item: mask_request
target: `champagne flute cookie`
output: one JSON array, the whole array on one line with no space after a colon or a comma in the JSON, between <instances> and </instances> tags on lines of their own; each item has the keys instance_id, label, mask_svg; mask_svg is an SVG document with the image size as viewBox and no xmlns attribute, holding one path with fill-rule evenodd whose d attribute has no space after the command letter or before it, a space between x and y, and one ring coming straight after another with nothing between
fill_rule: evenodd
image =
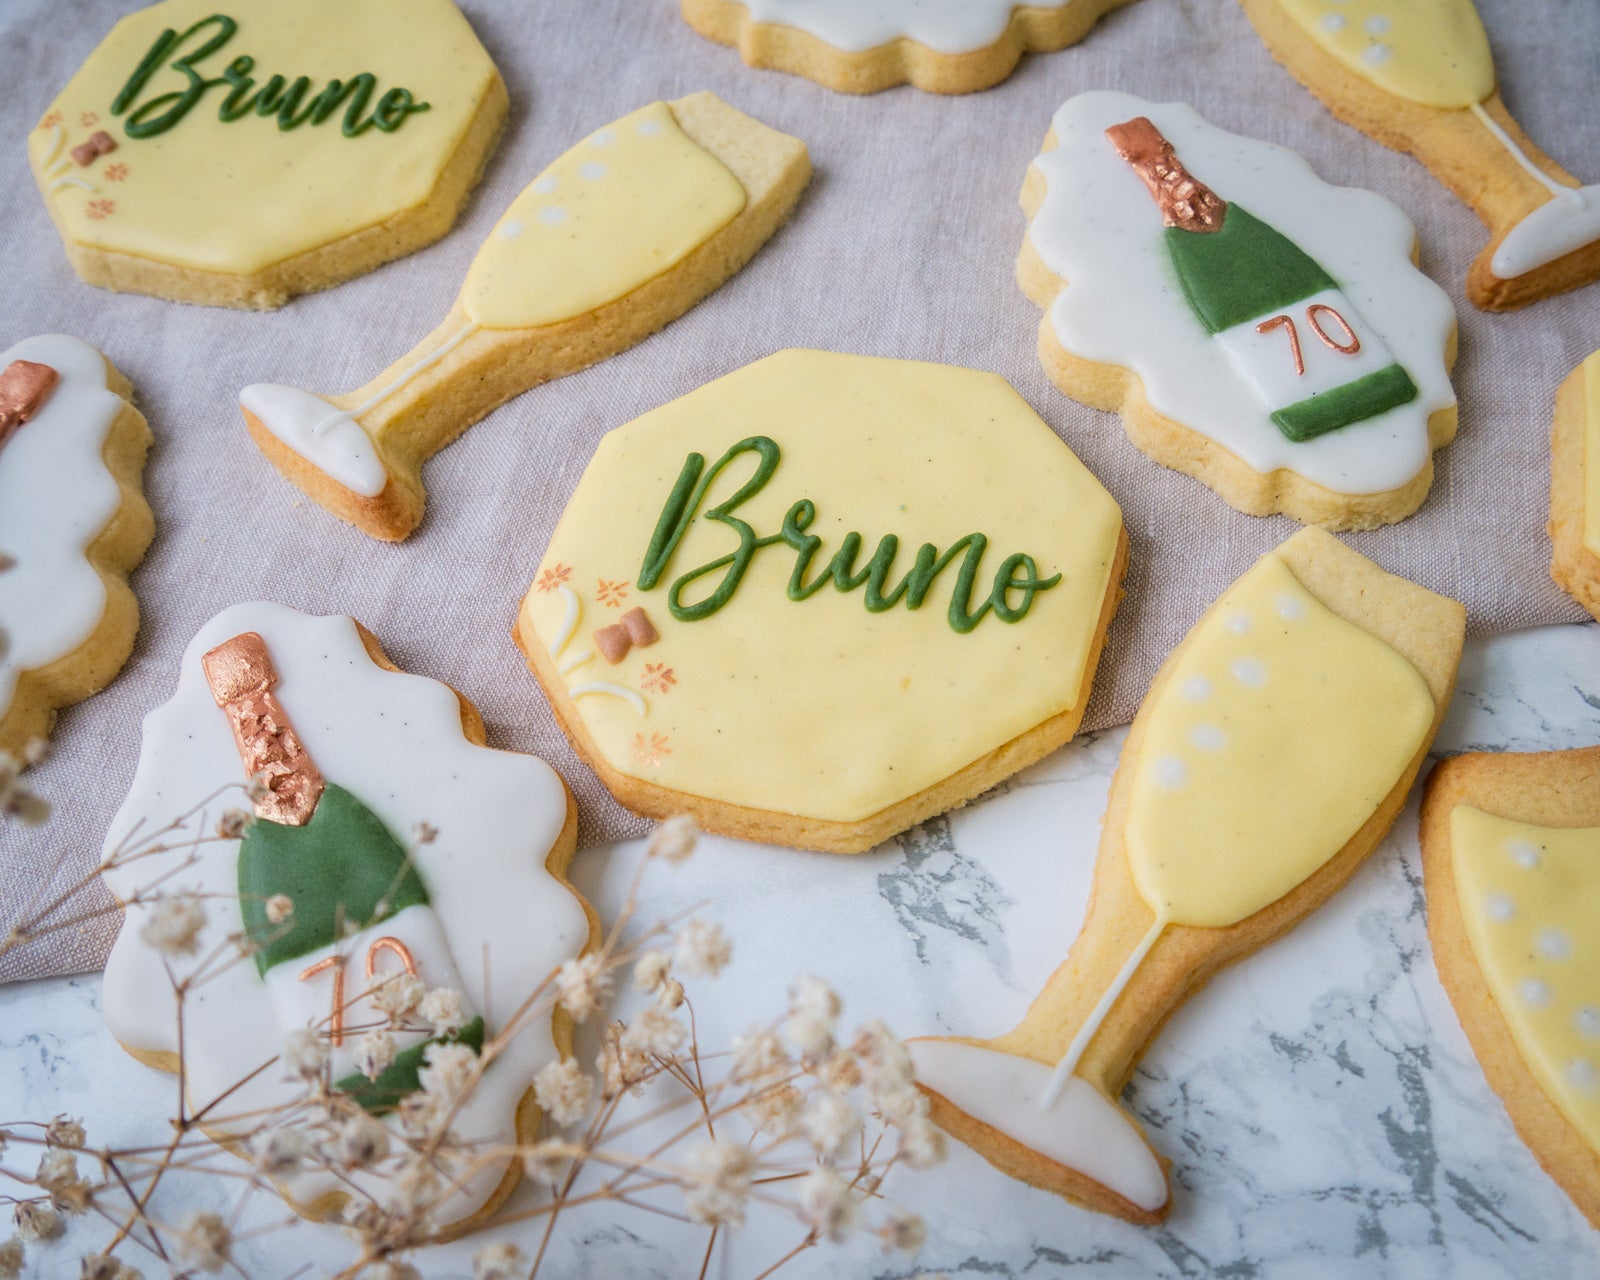
<instances>
[{"instance_id":1,"label":"champagne flute cookie","mask_svg":"<svg viewBox=\"0 0 1600 1280\"><path fill-rule=\"evenodd\" d=\"M508 208L474 259L459 295L442 323L394 365L354 392L326 398L288 385L258 384L244 388L240 400L252 437L278 470L326 509L378 539L401 540L420 522L425 502L421 464L491 410L536 385L586 368L635 344L680 315L738 271L789 216L811 173L806 147L704 93L647 106L591 134L540 174Z\"/></svg>"},{"instance_id":2,"label":"champagne flute cookie","mask_svg":"<svg viewBox=\"0 0 1600 1280\"><path fill-rule=\"evenodd\" d=\"M1333 529L1368 528L1406 518L1425 500L1433 474L1432 453L1456 434L1456 401L1448 373L1455 355L1456 315L1445 293L1414 267L1415 229L1399 208L1371 192L1328 185L1291 151L1222 131L1182 104L1154 104L1121 92L1079 94L1061 108L1023 187L1022 203L1031 220L1017 264L1018 284L1044 311L1037 342L1044 369L1062 391L1097 408L1119 410L1132 443L1159 463L1191 475L1248 515L1277 513Z\"/></svg>"},{"instance_id":3,"label":"champagne flute cookie","mask_svg":"<svg viewBox=\"0 0 1600 1280\"><path fill-rule=\"evenodd\" d=\"M1583 186L1533 143L1511 117L1499 95L1489 41L1471 0L1240 0L1243 8L1272 54L1337 117L1385 145L1414 155L1485 222L1491 239L1469 270L1465 292L1476 307L1507 310L1600 279L1600 184Z\"/></svg>"},{"instance_id":4,"label":"champagne flute cookie","mask_svg":"<svg viewBox=\"0 0 1600 1280\"><path fill-rule=\"evenodd\" d=\"M1552 427L1550 516L1548 526L1552 544L1551 575L1560 587L1600 619L1600 350L1586 358L1560 385L1556 396Z\"/></svg>"},{"instance_id":5,"label":"champagne flute cookie","mask_svg":"<svg viewBox=\"0 0 1600 1280\"><path fill-rule=\"evenodd\" d=\"M142 558L154 534L153 518L139 486L151 435L144 416L131 404L132 387L94 347L72 337L48 335L29 338L0 355L0 750L20 756L28 740L47 735L58 709L85 699L108 684L127 662L139 624L139 609L126 575Z\"/></svg>"},{"instance_id":6,"label":"champagne flute cookie","mask_svg":"<svg viewBox=\"0 0 1600 1280\"><path fill-rule=\"evenodd\" d=\"M1463 640L1465 613L1460 605L1383 571L1321 530L1307 529L1262 558L1222 595L1163 664L1131 728L1110 792L1087 915L1070 952L1015 1029L994 1039L928 1039L911 1043L918 1081L931 1098L933 1119L1004 1172L1094 1209L1146 1224L1161 1220L1171 1208L1164 1163L1116 1100L1142 1054L1172 1013L1219 970L1283 934L1342 885L1393 824L1448 706Z\"/></svg>"},{"instance_id":7,"label":"champagne flute cookie","mask_svg":"<svg viewBox=\"0 0 1600 1280\"><path fill-rule=\"evenodd\" d=\"M608 433L577 485L518 612L514 635L569 738L621 803L645 815L692 814L704 828L747 839L836 852L861 852L931 815L958 806L1071 738L1080 723L1127 559L1118 504L1018 394L998 376L944 365L790 349L744 367Z\"/></svg>"},{"instance_id":8,"label":"champagne flute cookie","mask_svg":"<svg viewBox=\"0 0 1600 1280\"><path fill-rule=\"evenodd\" d=\"M905 82L933 93L962 94L987 89L1007 78L1025 53L1057 51L1081 40L1104 13L1130 0L823 0L681 0L681 15L699 34L737 49L747 65L800 75L839 92L867 95Z\"/></svg>"},{"instance_id":9,"label":"champagne flute cookie","mask_svg":"<svg viewBox=\"0 0 1600 1280\"><path fill-rule=\"evenodd\" d=\"M1600 916L1600 747L1545 753L1470 753L1439 764L1427 782L1420 831L1430 941L1440 978L1491 1087L1499 1095L1517 1131L1544 1167L1592 1224L1600 1228L1600 949L1594 923Z\"/></svg>"},{"instance_id":10,"label":"champagne flute cookie","mask_svg":"<svg viewBox=\"0 0 1600 1280\"><path fill-rule=\"evenodd\" d=\"M189 1100L219 1143L231 1144L304 1093L282 1061L289 1035L311 1029L326 1053L333 1092L403 1134L398 1110L440 1044L497 1050L451 1123L459 1145L436 1153L442 1185L455 1181L437 1210L442 1234L457 1235L479 1222L512 1192L521 1165L505 1149L532 1138L540 1116L529 1092L535 1073L572 1048L569 1019L528 1018L521 1005L560 963L585 951L597 929L592 912L564 878L577 833L574 805L560 776L535 757L485 748L483 723L472 705L445 684L395 669L370 633L349 617L311 617L277 604L233 606L205 624L184 655L177 693L146 718L137 774L106 838L107 858L144 834L178 822L157 851L109 865L103 876L128 915L105 972L104 1006L112 1033L136 1058L163 1070L182 1070ZM201 895L206 916L188 954L208 957L242 934L252 951L227 965L212 960L179 1009L172 981L197 963L151 945L163 903L145 891L149 886ZM317 1219L336 1215L349 1198L381 1189L373 1175L310 1162L278 1183L295 1210ZM374 999L383 983L403 973L455 995L438 1018L406 1014L397 1027ZM239 838L211 834L231 787L260 778L254 821ZM357 1055L366 1030L392 1027L393 1059L370 1067Z\"/></svg>"},{"instance_id":11,"label":"champagne flute cookie","mask_svg":"<svg viewBox=\"0 0 1600 1280\"><path fill-rule=\"evenodd\" d=\"M28 140L29 163L73 267L91 285L189 302L248 308L278 308L293 295L329 287L434 242L451 228L500 133L509 100L499 73L452 0L224 0L162 0L119 20L51 104Z\"/></svg>"}]
</instances>

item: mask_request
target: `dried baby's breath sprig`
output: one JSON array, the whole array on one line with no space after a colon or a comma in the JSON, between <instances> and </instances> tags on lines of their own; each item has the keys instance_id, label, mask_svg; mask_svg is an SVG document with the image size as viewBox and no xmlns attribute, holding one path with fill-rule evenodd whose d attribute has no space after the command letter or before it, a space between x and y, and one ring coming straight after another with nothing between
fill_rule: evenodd
<instances>
[{"instance_id":1,"label":"dried baby's breath sprig","mask_svg":"<svg viewBox=\"0 0 1600 1280\"><path fill-rule=\"evenodd\" d=\"M294 902L290 896L282 893L269 896L264 904L264 913L269 924L280 925L291 919L294 913Z\"/></svg>"},{"instance_id":2,"label":"dried baby's breath sprig","mask_svg":"<svg viewBox=\"0 0 1600 1280\"><path fill-rule=\"evenodd\" d=\"M474 1280L514 1280L525 1274L528 1264L526 1256L518 1246L508 1241L497 1241L484 1247L474 1255L473 1264Z\"/></svg>"},{"instance_id":3,"label":"dried baby's breath sprig","mask_svg":"<svg viewBox=\"0 0 1600 1280\"><path fill-rule=\"evenodd\" d=\"M292 1031L285 1037L280 1060L290 1075L305 1080L320 1080L328 1066L328 1049L321 1036L310 1028L300 1028Z\"/></svg>"},{"instance_id":4,"label":"dried baby's breath sprig","mask_svg":"<svg viewBox=\"0 0 1600 1280\"><path fill-rule=\"evenodd\" d=\"M743 1225L756 1165L754 1156L747 1146L727 1140L715 1140L690 1149L683 1175L687 1187L686 1208L691 1220L708 1225L738 1227Z\"/></svg>"},{"instance_id":5,"label":"dried baby's breath sprig","mask_svg":"<svg viewBox=\"0 0 1600 1280\"><path fill-rule=\"evenodd\" d=\"M613 982L604 957L599 953L593 953L563 962L557 972L555 982L559 1005L577 1022L581 1023L587 1020L605 1005L610 996Z\"/></svg>"},{"instance_id":6,"label":"dried baby's breath sprig","mask_svg":"<svg viewBox=\"0 0 1600 1280\"><path fill-rule=\"evenodd\" d=\"M306 1158L309 1148L304 1134L297 1130L288 1128L265 1128L255 1133L250 1144L251 1157L256 1166L268 1177L279 1178L288 1176L298 1171Z\"/></svg>"},{"instance_id":7,"label":"dried baby's breath sprig","mask_svg":"<svg viewBox=\"0 0 1600 1280\"><path fill-rule=\"evenodd\" d=\"M586 1115L592 1102L595 1085L593 1078L582 1071L575 1059L567 1058L549 1064L540 1070L534 1078L535 1098L541 1109L547 1113L555 1124L566 1127L575 1124Z\"/></svg>"},{"instance_id":8,"label":"dried baby's breath sprig","mask_svg":"<svg viewBox=\"0 0 1600 1280\"><path fill-rule=\"evenodd\" d=\"M224 812L218 822L217 831L219 838L228 840L241 838L256 819L250 811L238 808L230 808Z\"/></svg>"},{"instance_id":9,"label":"dried baby's breath sprig","mask_svg":"<svg viewBox=\"0 0 1600 1280\"><path fill-rule=\"evenodd\" d=\"M26 1261L23 1241L16 1237L12 1237L0 1244L0 1280L18 1280Z\"/></svg>"},{"instance_id":10,"label":"dried baby's breath sprig","mask_svg":"<svg viewBox=\"0 0 1600 1280\"><path fill-rule=\"evenodd\" d=\"M356 1052L356 1067L368 1080L375 1080L392 1065L397 1051L395 1039L387 1030L375 1029L362 1034Z\"/></svg>"},{"instance_id":11,"label":"dried baby's breath sprig","mask_svg":"<svg viewBox=\"0 0 1600 1280\"><path fill-rule=\"evenodd\" d=\"M698 829L693 819L687 815L677 815L663 822L650 839L647 849L648 856L674 863L682 862L692 854L698 841Z\"/></svg>"},{"instance_id":12,"label":"dried baby's breath sprig","mask_svg":"<svg viewBox=\"0 0 1600 1280\"><path fill-rule=\"evenodd\" d=\"M166 956L193 956L198 950L200 938L207 921L207 911L204 903L197 894L189 891L165 896L155 903L139 933L141 942Z\"/></svg>"},{"instance_id":13,"label":"dried baby's breath sprig","mask_svg":"<svg viewBox=\"0 0 1600 1280\"><path fill-rule=\"evenodd\" d=\"M49 1205L34 1201L21 1201L15 1207L12 1218L17 1235L24 1243L39 1243L56 1238L65 1230L65 1222L59 1212Z\"/></svg>"},{"instance_id":14,"label":"dried baby's breath sprig","mask_svg":"<svg viewBox=\"0 0 1600 1280\"><path fill-rule=\"evenodd\" d=\"M180 1229L178 1242L180 1254L195 1267L206 1273L219 1273L231 1260L233 1234L226 1221L217 1213L206 1211L194 1211L187 1214Z\"/></svg>"},{"instance_id":15,"label":"dried baby's breath sprig","mask_svg":"<svg viewBox=\"0 0 1600 1280\"><path fill-rule=\"evenodd\" d=\"M417 1010L426 993L425 987L418 978L408 973L398 973L383 980L373 988L370 999L374 1007L388 1018L395 1025Z\"/></svg>"},{"instance_id":16,"label":"dried baby's breath sprig","mask_svg":"<svg viewBox=\"0 0 1600 1280\"><path fill-rule=\"evenodd\" d=\"M719 925L696 918L688 921L674 941L674 959L679 970L691 976L715 977L731 960L732 951L731 944Z\"/></svg>"},{"instance_id":17,"label":"dried baby's breath sprig","mask_svg":"<svg viewBox=\"0 0 1600 1280\"><path fill-rule=\"evenodd\" d=\"M418 1015L431 1025L435 1035L450 1035L458 1031L468 1021L461 993L453 988L435 988L426 994L417 1007Z\"/></svg>"},{"instance_id":18,"label":"dried baby's breath sprig","mask_svg":"<svg viewBox=\"0 0 1600 1280\"><path fill-rule=\"evenodd\" d=\"M62 1113L49 1122L46 1128L45 1138L47 1146L71 1150L78 1150L84 1147L86 1140L84 1128L80 1122Z\"/></svg>"},{"instance_id":19,"label":"dried baby's breath sprig","mask_svg":"<svg viewBox=\"0 0 1600 1280\"><path fill-rule=\"evenodd\" d=\"M25 826L39 826L49 818L50 804L33 791L23 777L27 764L27 760L20 760L8 752L0 752L0 818L13 819Z\"/></svg>"}]
</instances>

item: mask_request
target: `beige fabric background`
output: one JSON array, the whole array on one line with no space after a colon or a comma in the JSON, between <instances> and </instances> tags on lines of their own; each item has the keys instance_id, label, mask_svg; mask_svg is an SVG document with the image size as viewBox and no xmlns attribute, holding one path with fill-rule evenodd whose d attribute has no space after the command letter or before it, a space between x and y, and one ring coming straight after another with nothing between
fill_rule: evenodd
<instances>
[{"instance_id":1,"label":"beige fabric background","mask_svg":"<svg viewBox=\"0 0 1600 1280\"><path fill-rule=\"evenodd\" d=\"M1014 287L1011 269L1024 228L1016 193L1056 106L1076 91L1105 87L1193 103L1216 124L1298 148L1327 180L1372 188L1399 202L1420 227L1423 268L1447 287L1460 309L1460 440L1441 455L1432 496L1420 514L1399 526L1348 540L1381 564L1467 602L1476 634L1581 616L1546 576L1547 432L1554 386L1600 339L1600 287L1506 316L1481 315L1462 301L1460 279L1485 238L1476 219L1419 166L1332 120L1266 53L1233 0L1141 0L1110 15L1075 49L1027 59L1007 83L987 93L945 100L904 88L866 99L838 96L802 80L753 70L682 25L673 0L462 0L512 90L508 130L460 224L441 243L365 277L266 315L202 309L92 290L73 277L25 165L23 136L127 0L5 0L0 6L0 223L7 239L0 349L33 332L67 331L100 346L133 381L158 440L145 478L159 533L134 581L145 615L133 660L109 690L60 716L53 758L33 776L58 815L37 833L0 825L0 928L59 866L62 879L89 869L137 762L140 716L171 694L180 652L206 618L241 599L272 598L313 612L351 612L373 629L402 667L452 682L482 709L493 745L545 755L579 793L584 844L642 831L574 758L507 633L549 531L601 434L613 426L777 348L804 345L950 362L1001 372L1017 387L1121 501L1133 545L1127 597L1114 623L1087 724L1099 727L1129 720L1156 665L1222 585L1297 526L1239 515L1192 481L1154 466L1127 443L1116 418L1069 402L1044 379L1033 353L1038 313ZM412 345L446 310L480 241L525 182L579 136L643 103L704 88L809 143L818 173L795 218L740 276L663 333L606 364L525 395L491 416L429 465L429 516L408 543L382 546L332 519L280 480L248 441L234 403L240 385L270 379L332 392L362 383ZM1480 0L1511 111L1571 171L1600 180L1600 114L1592 107L1600 58L1600 6L1593 0ZM118 924L115 913L0 960L0 980L98 967Z\"/></svg>"}]
</instances>

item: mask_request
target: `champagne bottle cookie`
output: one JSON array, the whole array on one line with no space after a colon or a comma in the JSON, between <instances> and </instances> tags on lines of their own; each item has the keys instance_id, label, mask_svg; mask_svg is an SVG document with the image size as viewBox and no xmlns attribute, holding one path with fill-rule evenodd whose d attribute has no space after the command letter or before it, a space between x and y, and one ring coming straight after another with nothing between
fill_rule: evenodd
<instances>
[{"instance_id":1,"label":"champagne bottle cookie","mask_svg":"<svg viewBox=\"0 0 1600 1280\"><path fill-rule=\"evenodd\" d=\"M1600 619L1600 350L1586 358L1560 385L1556 395L1552 426L1550 514L1548 528L1552 543L1551 575L1558 585L1594 616Z\"/></svg>"},{"instance_id":2,"label":"champagne bottle cookie","mask_svg":"<svg viewBox=\"0 0 1600 1280\"><path fill-rule=\"evenodd\" d=\"M1425 790L1420 830L1429 934L1440 978L1492 1089L1499 1095L1515 1128L1543 1166L1591 1223L1600 1228L1600 952L1594 924L1600 914L1600 747L1544 753L1472 753L1437 765Z\"/></svg>"},{"instance_id":3,"label":"champagne bottle cookie","mask_svg":"<svg viewBox=\"0 0 1600 1280\"><path fill-rule=\"evenodd\" d=\"M508 208L474 259L458 297L442 323L394 365L354 392L326 398L292 386L261 383L244 388L240 402L252 437L278 470L326 509L378 539L401 540L419 523L426 500L420 474L423 462L500 404L543 382L586 368L635 344L679 316L737 272L789 216L812 172L805 145L738 112L708 92L651 104L591 134L541 173Z\"/></svg>"},{"instance_id":4,"label":"champagne bottle cookie","mask_svg":"<svg viewBox=\"0 0 1600 1280\"><path fill-rule=\"evenodd\" d=\"M461 1180L440 1205L439 1227L447 1237L469 1229L501 1203L516 1184L520 1163L493 1152L532 1138L540 1115L527 1093L538 1070L572 1048L566 1016L528 1021L519 1007L560 963L581 953L591 941L593 914L564 878L577 834L575 808L561 778L534 757L487 749L477 711L448 686L392 667L372 636L348 617L310 617L281 605L237 605L208 622L184 655L177 693L146 718L137 774L107 836L107 857L177 820L160 853L116 863L103 874L128 914L106 970L104 1005L112 1033L140 1061L183 1073L192 1105L208 1114L207 1133L226 1144L296 1097L301 1087L274 1063L291 1033L311 1028L328 1054L330 1084L369 1114L392 1126L435 1046L461 1044L480 1056L488 1038L503 1037L501 1048L452 1122L461 1155L441 1154L441 1178ZM251 953L227 965L213 963L178 1012L167 967L184 972L183 957L164 956L142 936L161 903L134 894L154 884L203 895L208 917L192 949L201 957L240 934ZM446 1027L410 1015L393 1032L393 1059L369 1076L357 1055L363 1032L392 1024L372 999L382 983L403 973L460 997ZM349 1196L381 1188L372 1175L310 1167L280 1179L279 1188L297 1211L317 1219L337 1214ZM254 819L240 837L190 842L203 835L248 778L261 780Z\"/></svg>"},{"instance_id":5,"label":"champagne bottle cookie","mask_svg":"<svg viewBox=\"0 0 1600 1280\"><path fill-rule=\"evenodd\" d=\"M1465 292L1475 306L1490 310L1511 309L1600 279L1600 184L1583 186L1534 144L1511 117L1498 92L1490 44L1472 0L1241 0L1241 5L1274 56L1337 117L1385 145L1414 155L1485 222L1491 239L1469 269Z\"/></svg>"},{"instance_id":6,"label":"champagne bottle cookie","mask_svg":"<svg viewBox=\"0 0 1600 1280\"><path fill-rule=\"evenodd\" d=\"M0 750L20 756L29 740L47 735L58 709L85 699L111 682L127 660L138 628L139 608L127 579L153 538L153 518L139 486L151 436L145 417L131 404L132 387L98 350L71 336L47 335L27 339L0 355Z\"/></svg>"},{"instance_id":7,"label":"champagne bottle cookie","mask_svg":"<svg viewBox=\"0 0 1600 1280\"><path fill-rule=\"evenodd\" d=\"M1371 192L1327 185L1295 153L1219 130L1188 107L1102 91L1073 97L1056 113L1044 150L1029 170L1021 200L1031 220L1017 266L1019 285L1045 311L1039 330L1040 360L1058 388L1097 408L1119 410L1131 441L1154 460L1204 482L1231 505L1251 515L1282 513L1332 529L1368 528L1402 519L1420 507L1432 482L1432 453L1455 436L1456 402L1448 373L1455 354L1455 313L1446 295L1414 267L1415 231L1401 210Z\"/></svg>"},{"instance_id":8,"label":"champagne bottle cookie","mask_svg":"<svg viewBox=\"0 0 1600 1280\"><path fill-rule=\"evenodd\" d=\"M994 375L934 364L792 349L744 367L607 434L577 486L518 612L514 635L570 739L621 803L648 816L691 813L704 828L749 839L836 852L861 852L931 815L959 805L1073 737L1080 723L1127 559L1118 504L1007 383Z\"/></svg>"},{"instance_id":9,"label":"champagne bottle cookie","mask_svg":"<svg viewBox=\"0 0 1600 1280\"><path fill-rule=\"evenodd\" d=\"M434 242L450 229L499 135L507 107L507 91L493 63L452 0L224 0L162 0L119 20L52 102L27 141L30 166L74 268L91 285L189 302L248 308L277 308L292 296L336 284Z\"/></svg>"},{"instance_id":10,"label":"champagne bottle cookie","mask_svg":"<svg viewBox=\"0 0 1600 1280\"><path fill-rule=\"evenodd\" d=\"M918 1082L932 1099L934 1120L1004 1172L1093 1209L1147 1224L1162 1220L1171 1208L1165 1165L1115 1100L1149 1044L1173 1012L1217 971L1278 937L1335 892L1388 831L1414 781L1448 705L1463 641L1465 613L1460 605L1386 573L1321 530L1307 529L1262 558L1218 599L1164 663L1133 723L1110 792L1087 915L1072 949L1015 1029L994 1039L928 1039L911 1043Z\"/></svg>"},{"instance_id":11,"label":"champagne bottle cookie","mask_svg":"<svg viewBox=\"0 0 1600 1280\"><path fill-rule=\"evenodd\" d=\"M704 37L736 48L747 65L800 75L840 92L866 95L907 82L930 93L961 94L987 89L1007 78L1025 53L1057 51L1082 39L1103 14L1128 0L870 0L681 0L682 17Z\"/></svg>"}]
</instances>

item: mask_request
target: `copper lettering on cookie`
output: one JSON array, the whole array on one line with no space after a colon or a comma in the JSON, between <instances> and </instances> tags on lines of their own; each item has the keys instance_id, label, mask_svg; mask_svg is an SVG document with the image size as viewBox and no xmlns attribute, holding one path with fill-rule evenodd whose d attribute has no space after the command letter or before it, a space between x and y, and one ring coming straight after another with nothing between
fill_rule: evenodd
<instances>
[{"instance_id":1,"label":"copper lettering on cookie","mask_svg":"<svg viewBox=\"0 0 1600 1280\"><path fill-rule=\"evenodd\" d=\"M365 974L370 979L376 975L378 953L387 950L395 954L400 960L405 972L412 977L418 976L418 968L413 955L408 947L396 937L385 935L374 940L369 946L365 959Z\"/></svg>"},{"instance_id":2,"label":"copper lettering on cookie","mask_svg":"<svg viewBox=\"0 0 1600 1280\"><path fill-rule=\"evenodd\" d=\"M1177 158L1173 147L1148 118L1141 116L1108 128L1105 135L1122 157L1145 183L1161 212L1165 225L1199 233L1213 233L1221 229L1227 208L1226 203L1209 188L1194 178Z\"/></svg>"},{"instance_id":3,"label":"copper lettering on cookie","mask_svg":"<svg viewBox=\"0 0 1600 1280\"><path fill-rule=\"evenodd\" d=\"M333 984L329 1039L333 1046L342 1045L344 1038L344 991L345 983L343 958L336 955L329 955L309 966L298 975L300 981L307 981L329 968L333 969Z\"/></svg>"},{"instance_id":4,"label":"copper lettering on cookie","mask_svg":"<svg viewBox=\"0 0 1600 1280\"><path fill-rule=\"evenodd\" d=\"M0 375L0 446L4 445L14 431L36 415L59 382L59 375L52 366L24 360L12 361Z\"/></svg>"},{"instance_id":5,"label":"copper lettering on cookie","mask_svg":"<svg viewBox=\"0 0 1600 1280\"><path fill-rule=\"evenodd\" d=\"M326 784L306 752L271 689L279 680L263 637L250 631L228 640L202 656L202 667L216 703L227 713L238 750L248 775L261 778L265 788L253 807L260 818L286 825L304 825L310 818Z\"/></svg>"},{"instance_id":6,"label":"copper lettering on cookie","mask_svg":"<svg viewBox=\"0 0 1600 1280\"><path fill-rule=\"evenodd\" d=\"M1320 340L1329 348L1348 355L1356 355L1361 349L1361 341L1348 322L1338 310L1326 303L1314 303L1307 308L1307 316L1309 324ZM1323 313L1331 316L1344 333L1346 341L1342 343L1337 341L1321 328L1320 317Z\"/></svg>"},{"instance_id":7,"label":"copper lettering on cookie","mask_svg":"<svg viewBox=\"0 0 1600 1280\"><path fill-rule=\"evenodd\" d=\"M1303 376L1305 372L1304 358L1297 330L1292 318L1286 314L1280 314L1257 324L1256 332L1264 335L1281 326L1287 326L1293 360L1297 376ZM1329 340L1324 336L1324 342Z\"/></svg>"}]
</instances>

